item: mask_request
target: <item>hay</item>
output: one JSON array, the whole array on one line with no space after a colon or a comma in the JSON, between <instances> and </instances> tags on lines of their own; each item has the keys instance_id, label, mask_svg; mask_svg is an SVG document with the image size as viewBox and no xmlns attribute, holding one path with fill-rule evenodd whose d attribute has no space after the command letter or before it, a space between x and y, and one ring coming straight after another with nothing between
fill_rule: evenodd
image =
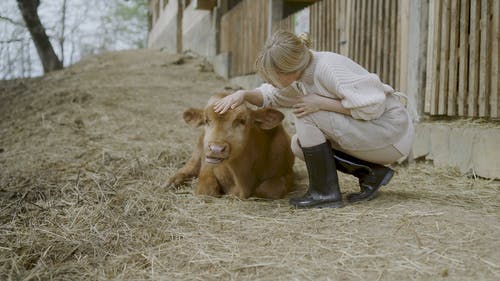
<instances>
[{"instance_id":1,"label":"hay","mask_svg":"<svg viewBox=\"0 0 500 281\"><path fill-rule=\"evenodd\" d=\"M187 106L201 106L212 92L231 86L211 73L199 71L200 59L185 57L182 65L173 64L181 58L154 51L135 51L108 54L91 58L71 68L39 79L2 82L0 96L0 203L0 280L360 280L423 280L449 278L456 280L497 280L500 276L500 225L499 182L461 176L457 171L433 167L431 163L419 162L406 166L396 166L397 175L376 200L339 209L295 210L290 208L286 199L273 201L252 199L197 197L192 194L194 182L179 189L166 188L165 181L188 157L197 132L181 123L181 113ZM298 188L303 189L307 181L304 164L298 161L295 167ZM340 174L343 193L355 191L358 185L353 178Z\"/></svg>"}]
</instances>

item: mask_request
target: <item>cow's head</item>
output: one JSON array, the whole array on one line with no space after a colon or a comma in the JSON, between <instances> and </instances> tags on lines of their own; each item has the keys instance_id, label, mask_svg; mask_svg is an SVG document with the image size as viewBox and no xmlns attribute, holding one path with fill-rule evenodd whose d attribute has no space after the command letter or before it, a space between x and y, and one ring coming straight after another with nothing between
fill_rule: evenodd
<instances>
[{"instance_id":1,"label":"cow's head","mask_svg":"<svg viewBox=\"0 0 500 281\"><path fill-rule=\"evenodd\" d=\"M241 105L222 114L216 113L213 108L216 101L228 94L219 94L211 97L204 109L197 109L191 108L185 111L183 115L185 122L194 127L198 127L203 126L205 131L204 138L204 148L205 162L213 164L218 164L224 161L237 157L244 149L249 139L253 137L252 133L253 129L258 128L265 130L270 130L278 126L284 118L284 115L279 111L272 109L267 109L251 110L245 105Z\"/></svg>"}]
</instances>

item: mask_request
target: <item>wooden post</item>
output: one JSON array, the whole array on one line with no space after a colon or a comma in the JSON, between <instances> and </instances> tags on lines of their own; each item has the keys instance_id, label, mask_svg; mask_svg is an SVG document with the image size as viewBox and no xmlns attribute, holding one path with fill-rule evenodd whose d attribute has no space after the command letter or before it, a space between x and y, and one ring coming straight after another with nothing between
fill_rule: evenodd
<instances>
[{"instance_id":1,"label":"wooden post","mask_svg":"<svg viewBox=\"0 0 500 281\"><path fill-rule=\"evenodd\" d=\"M377 0L378 2L378 8L377 29L377 44L376 48L377 52L376 57L376 67L375 72L379 75L381 79L383 79L382 74L382 64L383 58L382 54L383 50L383 29L384 15L383 4L383 0Z\"/></svg>"},{"instance_id":2,"label":"wooden post","mask_svg":"<svg viewBox=\"0 0 500 281\"><path fill-rule=\"evenodd\" d=\"M458 42L460 32L459 27L459 21L460 17L459 13L460 1L458 0L452 0L451 8L450 37L450 49L449 72L448 94L447 103L447 115L452 116L456 116L457 108L457 95L458 63L459 45L458 47L459 40Z\"/></svg>"},{"instance_id":3,"label":"wooden post","mask_svg":"<svg viewBox=\"0 0 500 281\"><path fill-rule=\"evenodd\" d=\"M408 79L409 63L408 65L409 57L408 59L409 51L408 49L409 45L409 36L417 37L421 34L410 34L409 30L409 26L410 0L401 0L400 3L400 25L401 32L399 32L400 36L399 42L400 56L399 64L395 67L399 68L399 91L406 93L408 92L407 83ZM419 12L418 10L413 12Z\"/></svg>"},{"instance_id":4,"label":"wooden post","mask_svg":"<svg viewBox=\"0 0 500 281\"><path fill-rule=\"evenodd\" d=\"M382 64L383 64L382 72L382 76L385 83L391 83L390 79L389 70L390 52L389 54L390 38L390 0L385 0L384 13L384 20L383 18L384 23L383 36L384 37L383 44Z\"/></svg>"},{"instance_id":5,"label":"wooden post","mask_svg":"<svg viewBox=\"0 0 500 281\"><path fill-rule=\"evenodd\" d=\"M469 35L468 31L469 25L469 0L461 0L460 5L461 5L460 12L460 34L459 57L459 67L458 90L458 96L457 100L458 114L460 116L465 116L467 107L467 101L466 101L468 89L468 75L469 63L468 59L469 45Z\"/></svg>"},{"instance_id":6,"label":"wooden post","mask_svg":"<svg viewBox=\"0 0 500 281\"><path fill-rule=\"evenodd\" d=\"M426 92L425 97L425 112L433 115L437 113L437 104L434 99L437 97L439 86L438 74L439 64L440 45L441 25L439 19L441 12L441 1L434 1L434 3L429 4L429 26L428 39L427 62Z\"/></svg>"},{"instance_id":7,"label":"wooden post","mask_svg":"<svg viewBox=\"0 0 500 281\"><path fill-rule=\"evenodd\" d=\"M182 29L183 17L184 4L184 0L178 0L177 3L178 6L177 11L177 19L176 24L177 22L176 45L176 50L178 54L181 54L183 50L182 41L183 33Z\"/></svg>"},{"instance_id":8,"label":"wooden post","mask_svg":"<svg viewBox=\"0 0 500 281\"><path fill-rule=\"evenodd\" d=\"M490 74L491 62L490 49L491 38L490 31L491 27L490 23L491 5L491 0L482 0L481 3L480 36L480 55L479 78L478 114L479 117L485 117L489 115L489 109L488 102L489 104L490 86Z\"/></svg>"},{"instance_id":9,"label":"wooden post","mask_svg":"<svg viewBox=\"0 0 500 281\"><path fill-rule=\"evenodd\" d=\"M479 80L479 54L480 30L479 26L480 14L480 5L478 8L477 1L471 1L470 6L470 23L469 60L469 80L468 103L468 117L476 117L478 114L478 108L477 104L478 100Z\"/></svg>"},{"instance_id":10,"label":"wooden post","mask_svg":"<svg viewBox=\"0 0 500 281\"><path fill-rule=\"evenodd\" d=\"M491 61L492 65L491 72L491 83L490 89L491 93L490 98L490 114L491 118L500 118L500 104L499 99L500 95L499 62L500 52L499 54L500 36L500 1L493 1L493 14L491 18L492 20L492 38L491 42L492 46L492 52Z\"/></svg>"},{"instance_id":11,"label":"wooden post","mask_svg":"<svg viewBox=\"0 0 500 281\"><path fill-rule=\"evenodd\" d=\"M450 51L449 47L450 39L450 28L449 30L450 22L450 0L444 0L441 15L440 13L441 21L441 26L442 30L441 37L441 51L440 58L439 79L440 81L439 86L439 90L437 99L438 103L438 115L446 115L446 107L448 88L448 67L449 62L448 62Z\"/></svg>"},{"instance_id":12,"label":"wooden post","mask_svg":"<svg viewBox=\"0 0 500 281\"><path fill-rule=\"evenodd\" d=\"M423 107L425 86L422 81L424 80L426 61L426 54L427 34L428 30L427 23L427 11L428 5L426 1L408 1L408 45L406 50L407 66L408 70L406 74L401 74L402 79L406 75L406 93L408 97L408 109L411 116L414 121L418 121L424 113L424 109ZM403 85L401 89L405 89Z\"/></svg>"}]
</instances>

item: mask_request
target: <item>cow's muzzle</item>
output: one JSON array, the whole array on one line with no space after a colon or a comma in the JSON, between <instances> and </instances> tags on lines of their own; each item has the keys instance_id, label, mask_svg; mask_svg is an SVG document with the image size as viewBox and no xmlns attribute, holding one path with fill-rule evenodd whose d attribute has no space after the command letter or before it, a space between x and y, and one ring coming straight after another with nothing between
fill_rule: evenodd
<instances>
[{"instance_id":1,"label":"cow's muzzle","mask_svg":"<svg viewBox=\"0 0 500 281\"><path fill-rule=\"evenodd\" d=\"M230 146L226 143L220 142L210 142L208 145L208 150L205 157L205 160L207 163L216 164L220 163L228 158L230 150Z\"/></svg>"}]
</instances>

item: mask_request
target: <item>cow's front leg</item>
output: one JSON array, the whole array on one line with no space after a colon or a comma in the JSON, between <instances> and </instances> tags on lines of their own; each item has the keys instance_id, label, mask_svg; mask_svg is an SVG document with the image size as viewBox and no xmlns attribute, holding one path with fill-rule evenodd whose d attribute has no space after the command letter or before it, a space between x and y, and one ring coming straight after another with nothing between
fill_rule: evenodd
<instances>
[{"instance_id":1,"label":"cow's front leg","mask_svg":"<svg viewBox=\"0 0 500 281\"><path fill-rule=\"evenodd\" d=\"M246 199L252 196L253 195L253 191L256 184L256 179L249 173L240 173L238 176L234 175L234 185L230 189L228 193L229 194L237 197L241 199Z\"/></svg>"},{"instance_id":2,"label":"cow's front leg","mask_svg":"<svg viewBox=\"0 0 500 281\"><path fill-rule=\"evenodd\" d=\"M203 147L203 138L204 134L202 133L199 137L196 145L188 162L181 168L171 177L169 179L167 183L168 186L173 185L171 186L177 187L183 184L187 181L197 176L200 170L201 164L201 159Z\"/></svg>"},{"instance_id":3,"label":"cow's front leg","mask_svg":"<svg viewBox=\"0 0 500 281\"><path fill-rule=\"evenodd\" d=\"M222 195L221 187L214 173L212 168L209 167L205 167L201 169L199 176L199 180L196 186L195 191L195 195L205 195L218 197Z\"/></svg>"}]
</instances>

